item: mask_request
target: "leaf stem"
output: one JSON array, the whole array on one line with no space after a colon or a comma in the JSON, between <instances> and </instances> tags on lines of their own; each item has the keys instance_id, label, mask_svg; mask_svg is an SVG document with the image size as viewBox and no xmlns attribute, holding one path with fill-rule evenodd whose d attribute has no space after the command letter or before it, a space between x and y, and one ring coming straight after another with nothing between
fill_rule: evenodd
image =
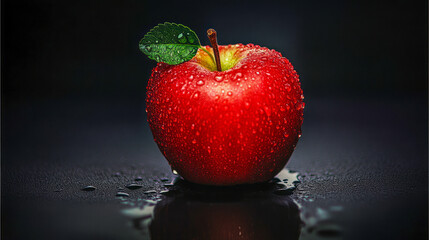
<instances>
[{"instance_id":1,"label":"leaf stem","mask_svg":"<svg viewBox=\"0 0 429 240\"><path fill-rule=\"evenodd\" d=\"M201 46L199 48L205 52L209 55L213 62L213 63L217 63L216 62L214 58L213 54L212 54L207 50L205 50L207 49Z\"/></svg>"},{"instance_id":2,"label":"leaf stem","mask_svg":"<svg viewBox=\"0 0 429 240\"><path fill-rule=\"evenodd\" d=\"M218 46L217 39L217 34L215 30L213 29L208 29L207 32L208 37L213 48L214 53L216 62L216 66L218 71L222 71L220 59Z\"/></svg>"}]
</instances>

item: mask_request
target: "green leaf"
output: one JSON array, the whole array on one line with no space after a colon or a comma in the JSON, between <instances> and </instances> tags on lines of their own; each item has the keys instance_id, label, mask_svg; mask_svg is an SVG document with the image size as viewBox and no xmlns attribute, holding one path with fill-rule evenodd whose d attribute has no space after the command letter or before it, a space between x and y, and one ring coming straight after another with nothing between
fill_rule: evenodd
<instances>
[{"instance_id":1,"label":"green leaf","mask_svg":"<svg viewBox=\"0 0 429 240\"><path fill-rule=\"evenodd\" d=\"M181 24L165 22L164 24L159 24L150 31L140 40L139 45L140 50L148 56L149 58L158 62L163 62L172 65L174 65L191 60L196 54L200 46L200 42L195 32Z\"/></svg>"}]
</instances>

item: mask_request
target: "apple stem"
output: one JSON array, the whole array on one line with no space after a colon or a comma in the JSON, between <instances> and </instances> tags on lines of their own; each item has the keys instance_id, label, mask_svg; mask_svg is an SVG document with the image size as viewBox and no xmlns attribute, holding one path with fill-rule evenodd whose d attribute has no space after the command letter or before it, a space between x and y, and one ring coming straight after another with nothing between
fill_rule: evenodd
<instances>
[{"instance_id":1,"label":"apple stem","mask_svg":"<svg viewBox=\"0 0 429 240\"><path fill-rule=\"evenodd\" d=\"M222 71L220 59L218 46L217 39L217 34L215 30L213 29L208 29L207 31L207 35L213 48L214 53L216 62L217 71Z\"/></svg>"}]
</instances>

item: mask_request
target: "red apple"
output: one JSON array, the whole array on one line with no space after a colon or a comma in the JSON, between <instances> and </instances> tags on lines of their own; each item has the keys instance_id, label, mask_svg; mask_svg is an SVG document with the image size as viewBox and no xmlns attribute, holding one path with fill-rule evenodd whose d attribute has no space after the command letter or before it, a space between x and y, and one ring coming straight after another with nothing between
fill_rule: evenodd
<instances>
[{"instance_id":1,"label":"red apple","mask_svg":"<svg viewBox=\"0 0 429 240\"><path fill-rule=\"evenodd\" d=\"M196 183L210 185L230 185L247 184L267 181L276 175L287 163L300 137L303 118L303 95L297 74L290 62L277 51L251 44L235 44L237 45L219 46L219 51L222 71L216 71L216 65L210 56L200 49L192 60L178 65L169 65L161 62L154 68L147 87L147 105L148 121L156 142L172 168L187 180ZM206 50L213 52L212 47L206 46Z\"/></svg>"}]
</instances>

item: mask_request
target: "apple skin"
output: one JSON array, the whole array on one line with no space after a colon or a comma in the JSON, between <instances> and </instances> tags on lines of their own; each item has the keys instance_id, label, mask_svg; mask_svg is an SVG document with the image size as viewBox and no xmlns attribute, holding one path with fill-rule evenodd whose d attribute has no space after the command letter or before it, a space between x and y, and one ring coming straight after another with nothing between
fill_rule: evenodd
<instances>
[{"instance_id":1,"label":"apple skin","mask_svg":"<svg viewBox=\"0 0 429 240\"><path fill-rule=\"evenodd\" d=\"M230 68L223 72L214 71L213 63L208 54L200 50L192 60L178 65L159 63L153 70L147 86L147 107L148 121L155 141L172 168L178 172L183 178L191 182L208 185L230 185L249 184L267 181L274 177L287 163L301 135L301 127L303 120L304 99L298 76L291 63L277 51L251 44L238 44L219 47L223 69ZM213 51L210 47L206 46L207 51Z\"/></svg>"}]
</instances>

